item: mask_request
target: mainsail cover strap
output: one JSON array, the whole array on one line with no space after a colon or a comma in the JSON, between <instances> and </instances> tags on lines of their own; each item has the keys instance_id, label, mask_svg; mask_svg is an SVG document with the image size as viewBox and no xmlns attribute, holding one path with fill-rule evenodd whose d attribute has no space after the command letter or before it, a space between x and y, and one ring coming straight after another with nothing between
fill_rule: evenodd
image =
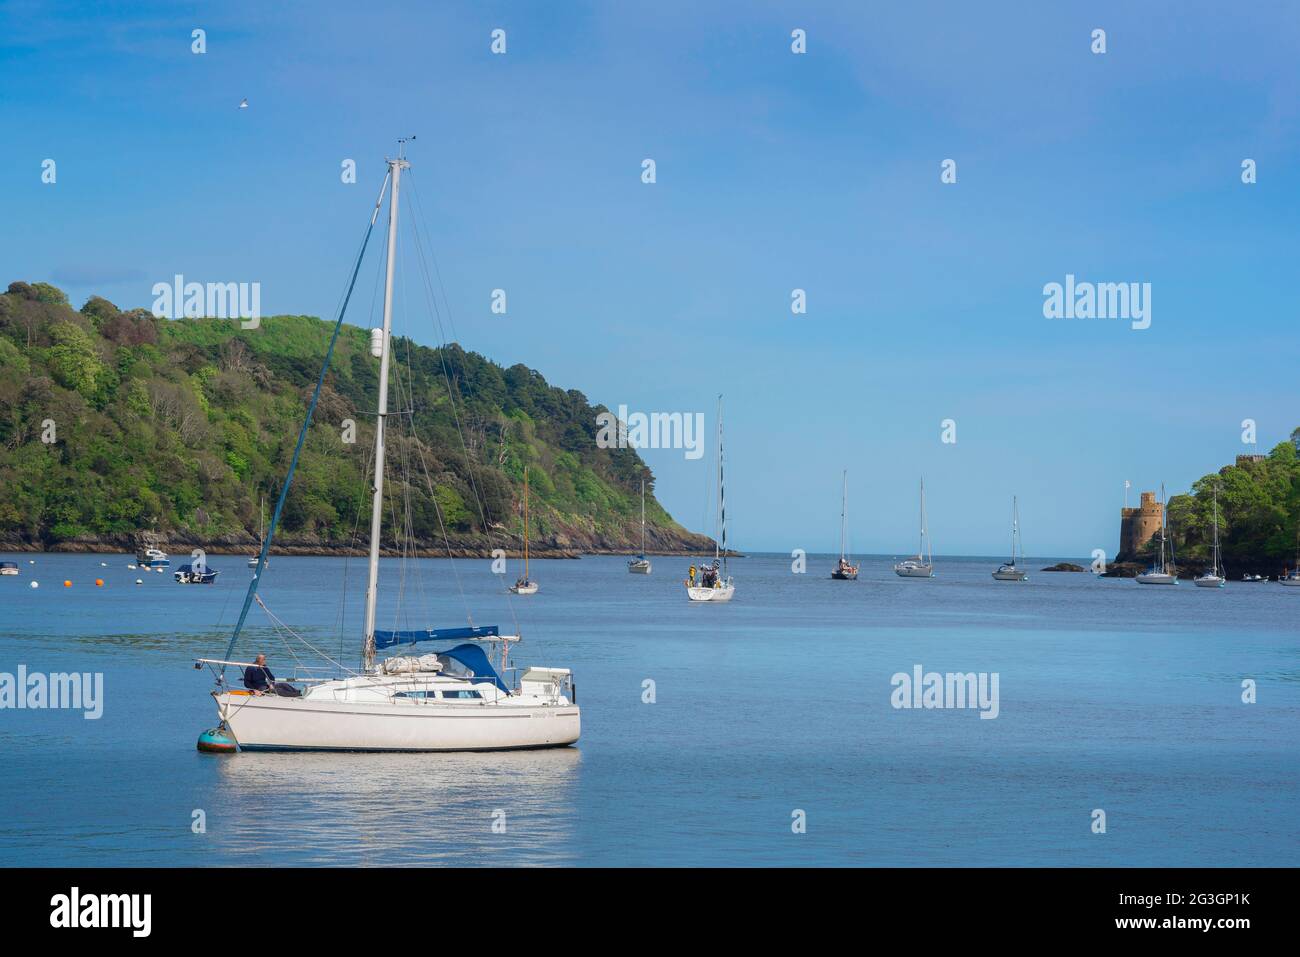
<instances>
[{"instance_id":1,"label":"mainsail cover strap","mask_svg":"<svg viewBox=\"0 0 1300 957\"><path fill-rule=\"evenodd\" d=\"M398 630L394 631L376 630L374 634L374 643L377 650L401 644L414 644L419 642L492 638L499 636L499 627L494 625L417 630Z\"/></svg>"}]
</instances>

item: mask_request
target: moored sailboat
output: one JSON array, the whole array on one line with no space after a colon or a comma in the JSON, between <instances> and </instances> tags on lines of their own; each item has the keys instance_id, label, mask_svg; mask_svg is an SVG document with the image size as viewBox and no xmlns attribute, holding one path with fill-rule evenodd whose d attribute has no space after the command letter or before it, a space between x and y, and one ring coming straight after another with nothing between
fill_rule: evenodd
<instances>
[{"instance_id":1,"label":"moored sailboat","mask_svg":"<svg viewBox=\"0 0 1300 957\"><path fill-rule=\"evenodd\" d=\"M1161 526L1159 536L1160 543L1158 564L1153 565L1147 572L1136 575L1136 581L1141 584L1174 585L1178 583L1175 565L1172 556L1172 545L1167 543L1167 501L1163 484L1161 490ZM1170 559L1165 559L1168 550Z\"/></svg>"},{"instance_id":2,"label":"moored sailboat","mask_svg":"<svg viewBox=\"0 0 1300 957\"><path fill-rule=\"evenodd\" d=\"M320 396L368 242L387 192L390 198L383 327L372 336L372 354L379 359L379 369L368 571L360 669L349 669L320 652L273 615L258 594L261 575L253 576L224 659L198 659L195 667L210 666L218 684L212 694L222 723L199 738L199 748L206 751L253 750L449 751L526 749L565 746L579 739L580 719L569 668L529 668L511 685L507 653L520 636L500 634L495 625L406 630L376 629L385 462L394 273L401 173L410 167L399 149L399 157L387 161L388 171L346 290L317 382L258 558L265 563ZM262 664L231 660L253 601L265 610L282 636L298 640L339 672L332 678L301 677L267 684ZM438 653L376 660L378 649L433 642L444 646ZM227 667L245 667L245 691L230 687L225 677Z\"/></svg>"},{"instance_id":3,"label":"moored sailboat","mask_svg":"<svg viewBox=\"0 0 1300 957\"><path fill-rule=\"evenodd\" d=\"M252 568L257 568L261 559L261 546L265 538L265 497L261 496L259 506L259 530L258 553L250 557L247 562L247 567ZM269 565L269 556L267 562Z\"/></svg>"},{"instance_id":4,"label":"moored sailboat","mask_svg":"<svg viewBox=\"0 0 1300 957\"><path fill-rule=\"evenodd\" d=\"M642 477L640 490L641 498L641 547L638 556L628 561L628 571L632 573L650 575L652 566L645 553L645 481Z\"/></svg>"},{"instance_id":5,"label":"moored sailboat","mask_svg":"<svg viewBox=\"0 0 1300 957\"><path fill-rule=\"evenodd\" d=\"M1017 567L1017 557L1023 558L1023 554L1020 544L1020 535L1018 519L1018 499L1013 495L1013 506L1011 548L1011 553L1009 561L1001 565L992 574L993 579L1001 581L1027 581L1027 572Z\"/></svg>"},{"instance_id":6,"label":"moored sailboat","mask_svg":"<svg viewBox=\"0 0 1300 957\"><path fill-rule=\"evenodd\" d=\"M531 595L537 593L540 586L529 577L529 494L528 469L525 465L524 472L524 490L522 519L524 558L524 574L509 588L510 592L519 595Z\"/></svg>"},{"instance_id":7,"label":"moored sailboat","mask_svg":"<svg viewBox=\"0 0 1300 957\"><path fill-rule=\"evenodd\" d=\"M846 549L847 476L847 469L842 476L841 538L840 545L839 558L835 568L831 571L831 578L837 580L857 580L860 565L854 565L847 556Z\"/></svg>"},{"instance_id":8,"label":"moored sailboat","mask_svg":"<svg viewBox=\"0 0 1300 957\"><path fill-rule=\"evenodd\" d=\"M902 561L894 565L894 572L901 577L918 578L930 578L934 577L932 554L926 516L924 478L920 482L920 541L916 558Z\"/></svg>"},{"instance_id":9,"label":"moored sailboat","mask_svg":"<svg viewBox=\"0 0 1300 957\"><path fill-rule=\"evenodd\" d=\"M723 447L722 398L719 394L718 401L717 488L718 532L715 538L715 556L712 564L703 568L697 581L694 565L685 584L688 600L695 602L727 602L733 598L735 591L734 583L727 570L725 488Z\"/></svg>"},{"instance_id":10,"label":"moored sailboat","mask_svg":"<svg viewBox=\"0 0 1300 957\"><path fill-rule=\"evenodd\" d=\"M1295 563L1295 567L1291 570L1289 574L1285 573L1279 577L1279 583L1285 586L1294 587L1300 587L1300 526L1297 529L1297 543Z\"/></svg>"},{"instance_id":11,"label":"moored sailboat","mask_svg":"<svg viewBox=\"0 0 1300 957\"><path fill-rule=\"evenodd\" d=\"M1195 586L1207 588L1214 587L1221 588L1225 586L1226 578L1220 560L1220 548L1218 526L1217 503L1217 485L1214 490L1213 541L1213 563L1210 571L1194 579Z\"/></svg>"}]
</instances>

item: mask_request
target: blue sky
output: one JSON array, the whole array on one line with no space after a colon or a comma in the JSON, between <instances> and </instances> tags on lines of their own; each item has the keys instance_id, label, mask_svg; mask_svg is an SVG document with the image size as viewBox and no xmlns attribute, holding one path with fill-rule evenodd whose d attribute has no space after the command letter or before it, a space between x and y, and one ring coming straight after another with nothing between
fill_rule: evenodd
<instances>
[{"instance_id":1,"label":"blue sky","mask_svg":"<svg viewBox=\"0 0 1300 957\"><path fill-rule=\"evenodd\" d=\"M395 138L416 133L409 157L461 343L507 365L520 361L610 407L712 412L717 392L726 393L731 541L750 550L835 549L840 469L849 468L853 548L896 555L915 546L916 478L925 473L936 552L993 553L1005 548L1010 495L1018 494L1028 553L1079 556L1116 546L1123 482L1175 492L1242 452L1240 421L1255 418L1263 451L1298 426L1296 298L1300 9L1293 4L1123 3L1058 4L640 3L13 4L0 8L4 280L52 280L78 303L97 292L125 307L150 305L150 286L179 272L196 281L260 281L263 311L330 315ZM1152 325L1044 318L1042 287L1070 273L1083 280L1152 283ZM648 451L662 503L690 528L704 523L712 463ZM415 296L396 324L428 344L438 338ZM354 321L366 326L373 272L364 270ZM808 315L790 314L792 289L807 289ZM508 291L507 316L488 311L494 287ZM508 54L490 54L489 32L507 30ZM342 159L358 161L358 184L340 183ZM1258 162L1258 184L1241 184L1242 159ZM806 55L789 51L794 27L808 31ZM207 54L190 53L192 29L207 30ZM41 184L42 159L57 160L58 183ZM941 420L957 420L957 444L941 444ZM1107 53L1090 53L1091 30L1106 29ZM940 163L957 160L957 184L940 183ZM641 183L641 161L655 158L658 182Z\"/></svg>"}]
</instances>

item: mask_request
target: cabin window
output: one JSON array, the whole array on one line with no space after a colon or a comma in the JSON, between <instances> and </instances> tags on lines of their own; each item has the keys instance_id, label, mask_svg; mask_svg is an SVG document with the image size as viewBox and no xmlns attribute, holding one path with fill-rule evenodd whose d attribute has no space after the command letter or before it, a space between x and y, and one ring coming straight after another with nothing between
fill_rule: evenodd
<instances>
[{"instance_id":1,"label":"cabin window","mask_svg":"<svg viewBox=\"0 0 1300 957\"><path fill-rule=\"evenodd\" d=\"M477 690L465 689L444 689L441 696L446 699L481 699L482 695Z\"/></svg>"},{"instance_id":2,"label":"cabin window","mask_svg":"<svg viewBox=\"0 0 1300 957\"><path fill-rule=\"evenodd\" d=\"M394 697L399 698L405 698L422 700L425 699L431 699L435 697L435 692L431 691L422 691L404 691L395 693Z\"/></svg>"}]
</instances>

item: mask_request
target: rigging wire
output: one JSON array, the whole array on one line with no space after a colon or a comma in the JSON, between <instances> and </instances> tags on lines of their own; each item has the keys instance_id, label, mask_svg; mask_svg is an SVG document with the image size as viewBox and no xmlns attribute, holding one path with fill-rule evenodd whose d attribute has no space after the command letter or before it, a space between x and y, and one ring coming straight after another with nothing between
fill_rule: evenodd
<instances>
[{"instance_id":1,"label":"rigging wire","mask_svg":"<svg viewBox=\"0 0 1300 957\"><path fill-rule=\"evenodd\" d=\"M292 457L259 557L259 569L265 567L267 555L286 500L302 449L305 443L339 336L347 306L350 301L367 247L387 189L390 176L386 175L359 249L352 272L340 305L325 357ZM230 659L253 601L256 597L260 576L253 576L224 657ZM221 671L223 679L226 667L223 663Z\"/></svg>"}]
</instances>

